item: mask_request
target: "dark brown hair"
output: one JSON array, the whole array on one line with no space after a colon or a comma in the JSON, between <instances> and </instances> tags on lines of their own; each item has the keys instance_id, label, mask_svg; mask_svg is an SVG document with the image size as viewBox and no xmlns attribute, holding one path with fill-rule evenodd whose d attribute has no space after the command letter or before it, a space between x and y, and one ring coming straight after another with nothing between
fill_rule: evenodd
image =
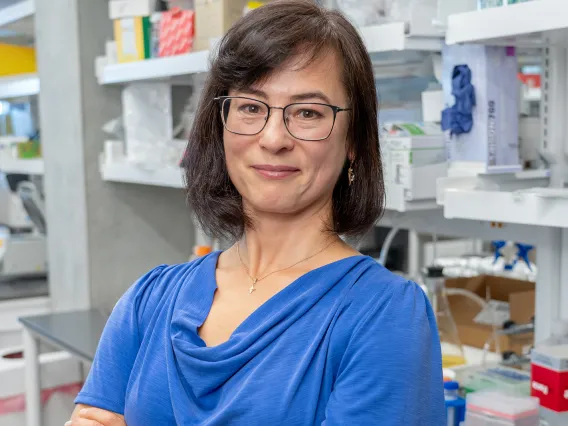
<instances>
[{"instance_id":1,"label":"dark brown hair","mask_svg":"<svg viewBox=\"0 0 568 426\"><path fill-rule=\"evenodd\" d=\"M192 129L184 162L188 201L202 227L208 234L218 237L240 238L250 221L243 210L242 199L229 177L226 165L223 141L223 127L218 106L213 98L228 94L229 89L248 87L266 78L286 62L300 53L307 53L313 60L333 49L342 61L343 79L352 110L350 127L348 133L348 151L355 155L353 168L356 177L350 187L346 173L350 163L346 163L333 192L332 231L345 235L356 236L368 230L382 213L384 204L384 187L378 137L377 98L371 60L357 31L339 12L326 9L309 0L280 0L268 4L250 12L236 23L221 40L218 52L212 63Z\"/></svg>"}]
</instances>

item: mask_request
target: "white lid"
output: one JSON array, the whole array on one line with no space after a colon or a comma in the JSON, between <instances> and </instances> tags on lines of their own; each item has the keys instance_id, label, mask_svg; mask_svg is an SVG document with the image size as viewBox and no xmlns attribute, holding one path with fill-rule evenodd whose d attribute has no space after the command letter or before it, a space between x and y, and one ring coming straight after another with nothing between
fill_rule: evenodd
<instances>
[{"instance_id":1,"label":"white lid","mask_svg":"<svg viewBox=\"0 0 568 426\"><path fill-rule=\"evenodd\" d=\"M525 417L532 414L538 414L539 402L538 398L526 397L521 397L508 395L498 391L481 391L473 393L467 395L467 410L489 414L494 416L512 419Z\"/></svg>"},{"instance_id":2,"label":"white lid","mask_svg":"<svg viewBox=\"0 0 568 426\"><path fill-rule=\"evenodd\" d=\"M548 346L544 345L536 347L534 351L547 356L558 359L568 359L568 344L558 345Z\"/></svg>"}]
</instances>

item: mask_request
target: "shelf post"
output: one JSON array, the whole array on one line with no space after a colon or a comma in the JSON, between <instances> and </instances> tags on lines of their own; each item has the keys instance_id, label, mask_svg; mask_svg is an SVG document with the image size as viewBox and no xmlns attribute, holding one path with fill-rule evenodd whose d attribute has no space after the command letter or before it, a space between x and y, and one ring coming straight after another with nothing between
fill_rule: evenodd
<instances>
[{"instance_id":1,"label":"shelf post","mask_svg":"<svg viewBox=\"0 0 568 426\"><path fill-rule=\"evenodd\" d=\"M543 50L542 85L541 115L542 125L542 141L541 152L546 160L550 165L551 172L550 187L562 188L566 181L566 161L565 157L567 105L568 95L568 87L566 76L568 71L567 52L564 47L548 47Z\"/></svg>"},{"instance_id":2,"label":"shelf post","mask_svg":"<svg viewBox=\"0 0 568 426\"><path fill-rule=\"evenodd\" d=\"M536 280L535 323L535 344L538 344L552 335L554 324L560 319L561 309L561 288L567 286L561 286L561 281L562 275L568 273L568 265L563 265L563 248L567 243L562 241L566 230L550 227L543 227L540 229L539 240L537 246L537 258L538 272Z\"/></svg>"}]
</instances>

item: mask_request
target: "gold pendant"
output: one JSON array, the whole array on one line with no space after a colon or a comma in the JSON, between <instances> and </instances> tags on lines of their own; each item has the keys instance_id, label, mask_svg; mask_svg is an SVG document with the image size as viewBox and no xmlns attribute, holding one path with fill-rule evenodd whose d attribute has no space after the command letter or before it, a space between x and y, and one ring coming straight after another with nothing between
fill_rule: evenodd
<instances>
[{"instance_id":1,"label":"gold pendant","mask_svg":"<svg viewBox=\"0 0 568 426\"><path fill-rule=\"evenodd\" d=\"M254 287L257 281L258 281L255 277L255 279L253 279L253 282L250 288L249 289L249 294L251 294L255 291L256 291L255 287Z\"/></svg>"}]
</instances>

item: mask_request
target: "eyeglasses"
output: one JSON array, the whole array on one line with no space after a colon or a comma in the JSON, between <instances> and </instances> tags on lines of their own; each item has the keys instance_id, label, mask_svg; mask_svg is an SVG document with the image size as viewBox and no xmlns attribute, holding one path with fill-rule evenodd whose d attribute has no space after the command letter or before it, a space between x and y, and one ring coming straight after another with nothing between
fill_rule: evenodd
<instances>
[{"instance_id":1,"label":"eyeglasses","mask_svg":"<svg viewBox=\"0 0 568 426\"><path fill-rule=\"evenodd\" d=\"M292 137L306 141L318 141L327 139L331 135L338 112L351 111L351 108L344 108L322 103L295 103L282 107L270 106L264 102L251 98L241 97L221 96L213 99L220 103L222 121L226 130L235 134L252 136L260 133L265 128L272 110L277 109L282 110L285 127Z\"/></svg>"}]
</instances>

